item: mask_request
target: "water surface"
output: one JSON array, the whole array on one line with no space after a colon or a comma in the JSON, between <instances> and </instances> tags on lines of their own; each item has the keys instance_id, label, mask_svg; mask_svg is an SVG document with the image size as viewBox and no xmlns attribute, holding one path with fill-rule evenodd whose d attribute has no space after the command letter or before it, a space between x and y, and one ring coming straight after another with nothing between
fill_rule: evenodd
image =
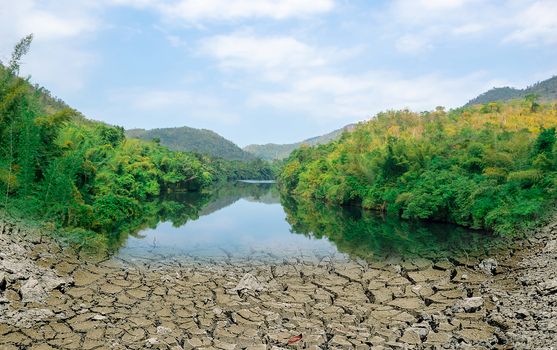
<instances>
[{"instance_id":1,"label":"water surface","mask_svg":"<svg viewBox=\"0 0 557 350\"><path fill-rule=\"evenodd\" d=\"M384 217L375 213L359 210L333 207L314 201L303 201L293 198L281 198L275 184L269 182L245 181L225 185L208 194L178 193L164 197L156 204L160 209L158 215L152 218L149 226L135 234L119 240L120 247L117 254L123 258L135 257L172 258L215 258L279 259L329 256L333 257L375 259L419 257L439 258L465 254L487 255L495 240L484 233L469 230L453 225L407 221L392 217Z\"/></svg>"}]
</instances>

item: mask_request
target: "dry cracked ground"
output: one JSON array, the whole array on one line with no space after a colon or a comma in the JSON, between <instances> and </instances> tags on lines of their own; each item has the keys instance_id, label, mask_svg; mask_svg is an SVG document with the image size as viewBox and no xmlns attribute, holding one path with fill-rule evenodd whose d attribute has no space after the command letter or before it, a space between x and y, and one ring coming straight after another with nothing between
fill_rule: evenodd
<instances>
[{"instance_id":1,"label":"dry cracked ground","mask_svg":"<svg viewBox=\"0 0 557 350\"><path fill-rule=\"evenodd\" d=\"M324 257L272 262L249 260L206 262L193 261L90 260L82 258L71 249L61 249L60 245L35 230L4 222L0 226L0 349L245 349L473 349L550 348L556 342L557 242L552 227L540 231L523 249L503 251L489 259L463 258L441 259L436 261L421 259L368 262ZM289 346L288 340L298 335L303 337Z\"/></svg>"}]
</instances>

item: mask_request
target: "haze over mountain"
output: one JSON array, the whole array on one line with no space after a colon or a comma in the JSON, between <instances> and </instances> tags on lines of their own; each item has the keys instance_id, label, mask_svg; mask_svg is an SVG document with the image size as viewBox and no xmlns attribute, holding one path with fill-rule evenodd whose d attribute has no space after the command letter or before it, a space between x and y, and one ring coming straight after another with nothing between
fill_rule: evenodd
<instances>
[{"instance_id":1,"label":"haze over mountain","mask_svg":"<svg viewBox=\"0 0 557 350\"><path fill-rule=\"evenodd\" d=\"M301 146L304 145L312 146L327 143L337 139L342 135L344 131L352 131L356 124L350 124L321 136L310 138L300 142L288 144L277 144L271 143L258 145L256 144L249 145L243 148L243 150L265 160L280 160L288 157L292 151Z\"/></svg>"},{"instance_id":2,"label":"haze over mountain","mask_svg":"<svg viewBox=\"0 0 557 350\"><path fill-rule=\"evenodd\" d=\"M497 101L506 101L514 99L522 99L529 94L535 94L539 96L541 102L545 102L555 100L557 99L557 76L553 76L552 78L536 83L523 89L519 89L511 87L505 87L493 88L471 100L464 106L468 106L478 104L482 104Z\"/></svg>"},{"instance_id":3,"label":"haze over mountain","mask_svg":"<svg viewBox=\"0 0 557 350\"><path fill-rule=\"evenodd\" d=\"M244 161L251 160L255 160L255 156L243 150L234 143L211 130L203 129L197 129L183 126L183 127L154 129L150 130L140 129L131 129L126 131L126 136L146 140L159 139L161 145L177 151L190 151L222 158L229 160L240 160Z\"/></svg>"}]
</instances>

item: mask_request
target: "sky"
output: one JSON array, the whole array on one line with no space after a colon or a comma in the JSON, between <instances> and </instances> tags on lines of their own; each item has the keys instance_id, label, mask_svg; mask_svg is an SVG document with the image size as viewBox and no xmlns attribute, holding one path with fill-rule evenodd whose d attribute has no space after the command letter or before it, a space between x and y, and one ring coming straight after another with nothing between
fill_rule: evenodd
<instances>
[{"instance_id":1,"label":"sky","mask_svg":"<svg viewBox=\"0 0 557 350\"><path fill-rule=\"evenodd\" d=\"M432 109L440 105L450 108L460 106L487 89L497 86L524 87L557 74L557 0L551 0L365 0L13 0L0 0L0 60L6 62L16 41L30 33L35 34L31 50L24 59L21 74L27 76L90 118L129 128L148 128L186 126L211 129L242 146L253 143L289 143L326 133L350 123L368 119L380 111L403 108L419 111Z\"/></svg>"}]
</instances>

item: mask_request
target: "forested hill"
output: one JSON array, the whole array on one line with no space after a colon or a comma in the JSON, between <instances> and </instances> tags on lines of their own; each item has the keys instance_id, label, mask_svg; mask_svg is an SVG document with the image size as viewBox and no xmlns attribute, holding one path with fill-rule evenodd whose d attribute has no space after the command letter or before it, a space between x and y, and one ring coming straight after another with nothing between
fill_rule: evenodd
<instances>
[{"instance_id":1,"label":"forested hill","mask_svg":"<svg viewBox=\"0 0 557 350\"><path fill-rule=\"evenodd\" d=\"M538 96L541 102L545 102L557 100L557 75L551 78L535 84L524 89L519 89L508 87L493 88L473 99L468 102L465 106L469 106L479 104L484 104L489 102L502 101L506 101L516 99L522 99L531 94L539 95Z\"/></svg>"},{"instance_id":2,"label":"forested hill","mask_svg":"<svg viewBox=\"0 0 557 350\"><path fill-rule=\"evenodd\" d=\"M148 218L156 218L169 208L160 209L156 204L162 194L170 192L200 192L221 181L243 179L272 179L273 171L267 163L257 159L250 162L231 161L190 152L173 151L155 142L126 138L123 128L89 120L41 87L32 85L28 79L18 77L21 59L29 50L32 39L31 35L21 40L16 46L8 65L0 65L0 211L7 211L12 215L67 228L82 236L94 233L104 233L104 240L116 232L132 232L147 224Z\"/></svg>"},{"instance_id":3,"label":"forested hill","mask_svg":"<svg viewBox=\"0 0 557 350\"><path fill-rule=\"evenodd\" d=\"M342 135L344 131L349 131L354 130L355 124L349 124L342 128L321 136L310 138L300 142L289 144L274 144L272 143L260 145L254 144L244 147L244 151L248 152L259 158L266 160L280 160L288 157L292 151L303 145L313 146L327 143L337 139Z\"/></svg>"},{"instance_id":4,"label":"forested hill","mask_svg":"<svg viewBox=\"0 0 557 350\"><path fill-rule=\"evenodd\" d=\"M478 229L486 229L502 234L517 234L535 226L554 206L557 199L557 106L527 99L494 104L476 105L449 111L439 107L435 111L416 113L407 110L382 112L370 120L357 125L355 129L337 142L294 150L286 162L279 177L279 184L284 191L295 196L300 203L321 201L343 205L357 205L410 219L420 219L450 222Z\"/></svg>"},{"instance_id":5,"label":"forested hill","mask_svg":"<svg viewBox=\"0 0 557 350\"><path fill-rule=\"evenodd\" d=\"M160 144L176 151L190 151L231 160L240 160L244 161L257 159L255 156L243 150L231 141L210 130L185 127L179 127L175 128L164 128L148 130L142 129L131 129L126 131L126 136L150 141L154 139L160 140Z\"/></svg>"}]
</instances>

